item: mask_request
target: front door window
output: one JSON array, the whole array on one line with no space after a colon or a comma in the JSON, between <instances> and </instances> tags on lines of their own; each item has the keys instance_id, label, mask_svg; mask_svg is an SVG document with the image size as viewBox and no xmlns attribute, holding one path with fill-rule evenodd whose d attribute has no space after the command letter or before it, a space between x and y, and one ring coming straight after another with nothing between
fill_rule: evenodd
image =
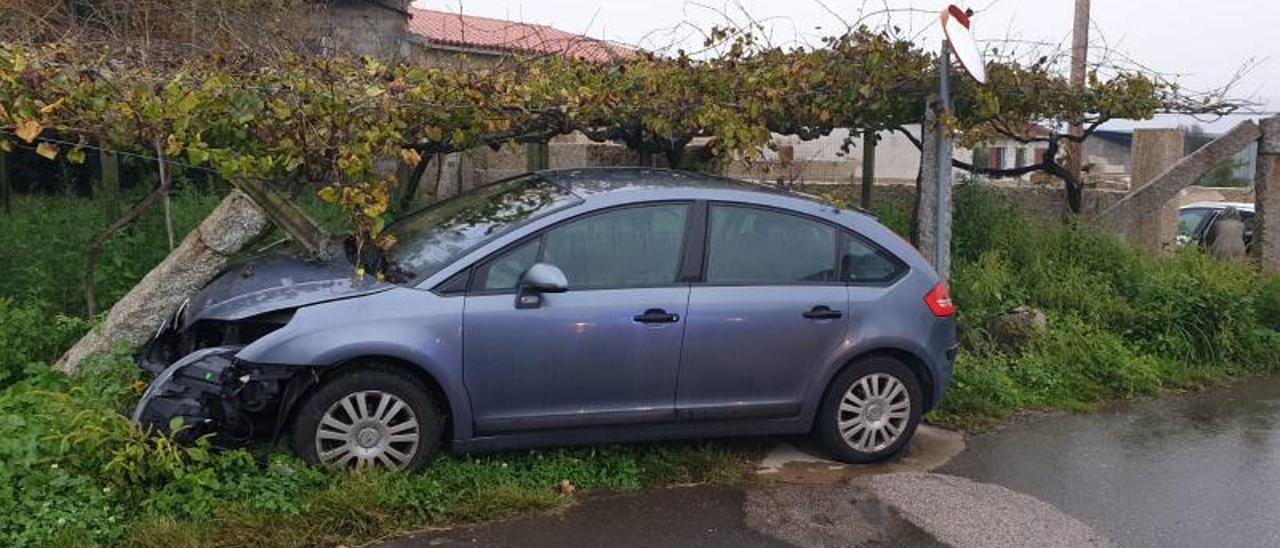
<instances>
[{"instance_id":1,"label":"front door window","mask_svg":"<svg viewBox=\"0 0 1280 548\"><path fill-rule=\"evenodd\" d=\"M531 237L479 267L466 300L464 316L464 379L471 399L475 429L481 434L619 424L659 423L675 420L674 401L689 287L676 283L690 203L665 203L612 210L580 217ZM512 293L521 272L535 262L549 263L563 270L570 289L565 293L544 294L539 308L517 309Z\"/></svg>"}]
</instances>

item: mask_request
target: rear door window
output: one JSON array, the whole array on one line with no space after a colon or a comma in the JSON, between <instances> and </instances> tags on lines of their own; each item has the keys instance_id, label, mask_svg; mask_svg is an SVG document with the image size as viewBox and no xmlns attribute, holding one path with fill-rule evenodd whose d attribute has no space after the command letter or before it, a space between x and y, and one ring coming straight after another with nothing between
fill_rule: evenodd
<instances>
[{"instance_id":1,"label":"rear door window","mask_svg":"<svg viewBox=\"0 0 1280 548\"><path fill-rule=\"evenodd\" d=\"M706 273L706 281L711 284L764 285L833 282L837 281L836 245L837 233L833 226L798 216L766 209L744 206L712 205L710 211Z\"/></svg>"}]
</instances>

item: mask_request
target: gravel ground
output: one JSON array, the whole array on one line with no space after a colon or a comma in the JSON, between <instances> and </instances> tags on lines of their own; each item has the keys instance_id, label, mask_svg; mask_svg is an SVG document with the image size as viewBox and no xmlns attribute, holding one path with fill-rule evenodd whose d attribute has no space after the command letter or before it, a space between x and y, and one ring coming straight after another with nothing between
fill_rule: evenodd
<instances>
[{"instance_id":1,"label":"gravel ground","mask_svg":"<svg viewBox=\"0 0 1280 548\"><path fill-rule=\"evenodd\" d=\"M1041 548L1112 547L1114 543L1093 528L1062 513L1053 506L1038 499L996 485L980 483L952 476L918 473L901 473L869 477L863 483L869 493L885 505L896 510L899 516L915 525L942 543L959 548L990 548L1035 546Z\"/></svg>"}]
</instances>

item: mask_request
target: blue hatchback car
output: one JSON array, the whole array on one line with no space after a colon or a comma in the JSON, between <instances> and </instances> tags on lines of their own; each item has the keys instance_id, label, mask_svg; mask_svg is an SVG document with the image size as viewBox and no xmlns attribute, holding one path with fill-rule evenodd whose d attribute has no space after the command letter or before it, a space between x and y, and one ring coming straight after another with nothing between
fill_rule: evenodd
<instances>
[{"instance_id":1,"label":"blue hatchback car","mask_svg":"<svg viewBox=\"0 0 1280 548\"><path fill-rule=\"evenodd\" d=\"M906 446L924 413L939 403L952 372L955 347L954 309L944 284L912 247L866 214L748 183L677 171L635 168L603 168L539 172L492 183L413 213L391 227L400 242L386 258L387 279L355 278L351 261L307 262L277 253L230 267L177 310L139 359L156 377L134 412L134 419L164 430L181 418L183 435L213 434L218 445L285 435L304 460L329 467L372 466L411 470L427 463L443 442L458 452L537 446L718 436L811 433L841 462L882 461Z\"/></svg>"}]
</instances>

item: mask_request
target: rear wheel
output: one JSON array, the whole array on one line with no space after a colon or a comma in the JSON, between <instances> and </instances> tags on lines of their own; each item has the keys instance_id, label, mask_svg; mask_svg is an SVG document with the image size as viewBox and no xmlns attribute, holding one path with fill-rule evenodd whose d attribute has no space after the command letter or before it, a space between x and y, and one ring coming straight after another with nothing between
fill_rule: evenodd
<instances>
[{"instance_id":1,"label":"rear wheel","mask_svg":"<svg viewBox=\"0 0 1280 548\"><path fill-rule=\"evenodd\" d=\"M880 461L892 457L906 446L918 426L922 412L922 395L918 379L904 363L889 357L873 357L852 364L839 374L826 391L815 426L815 433L824 447L836 460L852 463L867 463Z\"/></svg>"},{"instance_id":2,"label":"rear wheel","mask_svg":"<svg viewBox=\"0 0 1280 548\"><path fill-rule=\"evenodd\" d=\"M443 428L443 420L428 389L411 376L389 368L371 367L342 373L324 384L303 404L293 425L293 449L307 462L333 469L379 467L397 470L415 470L428 463L439 445Z\"/></svg>"}]
</instances>

